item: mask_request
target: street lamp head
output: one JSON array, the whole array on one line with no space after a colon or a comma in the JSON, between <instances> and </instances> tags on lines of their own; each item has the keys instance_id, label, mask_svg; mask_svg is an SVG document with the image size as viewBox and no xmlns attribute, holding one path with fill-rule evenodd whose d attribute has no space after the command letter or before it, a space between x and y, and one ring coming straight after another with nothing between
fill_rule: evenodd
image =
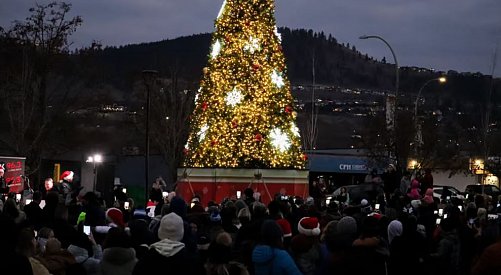
<instances>
[{"instance_id":1,"label":"street lamp head","mask_svg":"<svg viewBox=\"0 0 501 275\"><path fill-rule=\"evenodd\" d=\"M102 156L99 154L95 154L93 157L94 162L98 163L102 162Z\"/></svg>"},{"instance_id":2,"label":"street lamp head","mask_svg":"<svg viewBox=\"0 0 501 275\"><path fill-rule=\"evenodd\" d=\"M367 35L363 35L358 38L360 39L367 39L370 37Z\"/></svg>"},{"instance_id":3,"label":"street lamp head","mask_svg":"<svg viewBox=\"0 0 501 275\"><path fill-rule=\"evenodd\" d=\"M438 78L438 81L441 83L446 83L447 82L447 78L445 77L442 77Z\"/></svg>"},{"instance_id":4,"label":"street lamp head","mask_svg":"<svg viewBox=\"0 0 501 275\"><path fill-rule=\"evenodd\" d=\"M85 161L88 163L93 163L94 162L94 158L92 156L88 156L87 160Z\"/></svg>"}]
</instances>

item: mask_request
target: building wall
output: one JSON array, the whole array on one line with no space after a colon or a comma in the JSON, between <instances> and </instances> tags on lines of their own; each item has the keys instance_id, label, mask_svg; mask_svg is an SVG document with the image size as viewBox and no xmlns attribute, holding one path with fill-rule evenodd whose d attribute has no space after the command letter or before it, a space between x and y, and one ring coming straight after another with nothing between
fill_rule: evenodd
<instances>
[{"instance_id":1,"label":"building wall","mask_svg":"<svg viewBox=\"0 0 501 275\"><path fill-rule=\"evenodd\" d=\"M463 172L458 172L452 175L451 176L451 171L438 170L434 170L432 173L434 180L434 185L439 185L452 186L456 188L461 191L464 191L467 185L480 183L477 176L470 174L466 174Z\"/></svg>"}]
</instances>

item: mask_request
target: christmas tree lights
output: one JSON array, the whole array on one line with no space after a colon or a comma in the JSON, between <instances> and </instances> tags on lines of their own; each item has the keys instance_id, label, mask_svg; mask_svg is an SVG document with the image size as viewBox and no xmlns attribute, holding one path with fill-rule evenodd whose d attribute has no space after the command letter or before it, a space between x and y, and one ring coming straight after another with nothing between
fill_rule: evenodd
<instances>
[{"instance_id":1,"label":"christmas tree lights","mask_svg":"<svg viewBox=\"0 0 501 275\"><path fill-rule=\"evenodd\" d=\"M277 30L274 15L274 0L225 0L215 22L216 29L212 38L212 47L196 99L196 105L191 121L191 132L185 150L185 166L207 168L221 167L226 168L234 167L243 168L285 168L304 169L305 156L301 150L299 130L295 124L296 114L293 109L293 99L290 92L290 84L287 78L286 67L281 45L281 37Z\"/></svg>"}]
</instances>

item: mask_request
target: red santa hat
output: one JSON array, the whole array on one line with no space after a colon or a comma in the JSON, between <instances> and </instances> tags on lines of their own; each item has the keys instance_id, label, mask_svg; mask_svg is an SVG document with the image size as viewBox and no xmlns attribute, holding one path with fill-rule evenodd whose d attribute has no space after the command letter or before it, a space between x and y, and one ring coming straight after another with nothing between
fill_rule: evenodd
<instances>
[{"instance_id":1,"label":"red santa hat","mask_svg":"<svg viewBox=\"0 0 501 275\"><path fill-rule=\"evenodd\" d=\"M291 225L290 224L286 219L280 219L276 221L278 225L279 225L282 230L283 234L283 237L292 237Z\"/></svg>"},{"instance_id":2,"label":"red santa hat","mask_svg":"<svg viewBox=\"0 0 501 275\"><path fill-rule=\"evenodd\" d=\"M71 171L64 171L61 175L61 179L66 180L73 179L74 173Z\"/></svg>"},{"instance_id":3,"label":"red santa hat","mask_svg":"<svg viewBox=\"0 0 501 275\"><path fill-rule=\"evenodd\" d=\"M117 208L109 208L106 212L106 218L110 221L118 226L123 227L124 227L123 215L121 210Z\"/></svg>"},{"instance_id":4,"label":"red santa hat","mask_svg":"<svg viewBox=\"0 0 501 275\"><path fill-rule=\"evenodd\" d=\"M304 217L299 221L298 226L298 232L307 236L316 236L320 235L321 231L320 229L320 225L317 218L315 217Z\"/></svg>"}]
</instances>

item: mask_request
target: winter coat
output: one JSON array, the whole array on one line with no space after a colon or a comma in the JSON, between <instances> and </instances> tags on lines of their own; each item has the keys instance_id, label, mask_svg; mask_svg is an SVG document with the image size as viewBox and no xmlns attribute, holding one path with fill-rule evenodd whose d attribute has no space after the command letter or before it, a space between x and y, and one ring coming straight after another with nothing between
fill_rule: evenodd
<instances>
[{"instance_id":1,"label":"winter coat","mask_svg":"<svg viewBox=\"0 0 501 275\"><path fill-rule=\"evenodd\" d=\"M31 203L25 206L23 210L25 212L29 222L33 225L36 230L40 229L42 225L42 219L41 221L42 215L42 210L39 205L39 204L33 201Z\"/></svg>"},{"instance_id":2,"label":"winter coat","mask_svg":"<svg viewBox=\"0 0 501 275\"><path fill-rule=\"evenodd\" d=\"M419 200L421 197L419 187L419 183L417 180L413 180L411 183L411 188L408 194L407 195L410 199L415 200Z\"/></svg>"},{"instance_id":3,"label":"winter coat","mask_svg":"<svg viewBox=\"0 0 501 275\"><path fill-rule=\"evenodd\" d=\"M140 260L146 255L149 249L149 246L146 244L142 244L140 245L136 245L134 248L136 256L137 259Z\"/></svg>"},{"instance_id":4,"label":"winter coat","mask_svg":"<svg viewBox=\"0 0 501 275\"><path fill-rule=\"evenodd\" d=\"M33 275L48 275L50 274L47 268L38 260L32 257L30 257L28 258L33 272Z\"/></svg>"},{"instance_id":5,"label":"winter coat","mask_svg":"<svg viewBox=\"0 0 501 275\"><path fill-rule=\"evenodd\" d=\"M314 274L316 269L320 264L321 259L322 255L320 247L318 243L315 239L315 237L309 237L303 234L299 234L293 238L290 245L292 254L295 261L300 271L304 274L309 275Z\"/></svg>"},{"instance_id":6,"label":"winter coat","mask_svg":"<svg viewBox=\"0 0 501 275\"><path fill-rule=\"evenodd\" d=\"M387 272L387 263L389 256L389 252L384 241L376 237L370 238L358 239L353 242L352 253L353 259L358 259L357 263L359 263L358 265L354 266L354 270L353 274L364 274L385 275Z\"/></svg>"},{"instance_id":7,"label":"winter coat","mask_svg":"<svg viewBox=\"0 0 501 275\"><path fill-rule=\"evenodd\" d=\"M100 263L102 258L102 249L100 245L93 246L93 250L94 254L93 257L89 257L88 252L86 249L74 245L70 245L67 250L75 257L76 262L82 264L86 271L88 275L99 274L100 267Z\"/></svg>"},{"instance_id":8,"label":"winter coat","mask_svg":"<svg viewBox=\"0 0 501 275\"><path fill-rule=\"evenodd\" d=\"M400 189L401 194L407 194L411 185L410 179L403 177L400 182L400 186L399 191Z\"/></svg>"},{"instance_id":9,"label":"winter coat","mask_svg":"<svg viewBox=\"0 0 501 275\"><path fill-rule=\"evenodd\" d=\"M158 273L160 269L166 273L162 274L205 274L203 266L201 263L190 261L184 244L180 242L165 239L151 245L146 255L142 259L137 262L132 274L139 275L150 274L154 274Z\"/></svg>"},{"instance_id":10,"label":"winter coat","mask_svg":"<svg viewBox=\"0 0 501 275\"><path fill-rule=\"evenodd\" d=\"M278 275L282 274L291 275L298 275L302 274L298 268L289 254L284 250L283 250L265 245L257 245L253 251L252 256L252 260L254 264L255 275Z\"/></svg>"},{"instance_id":11,"label":"winter coat","mask_svg":"<svg viewBox=\"0 0 501 275\"><path fill-rule=\"evenodd\" d=\"M486 248L472 269L472 275L488 275L501 274L501 261L498 260L501 259L501 242L498 242Z\"/></svg>"},{"instance_id":12,"label":"winter coat","mask_svg":"<svg viewBox=\"0 0 501 275\"><path fill-rule=\"evenodd\" d=\"M436 265L436 269L439 273L437 274L449 274L451 275L458 274L459 271L461 250L460 249L460 242L457 234L454 230L453 232L443 232L443 236L438 245L437 252L430 255L435 261Z\"/></svg>"},{"instance_id":13,"label":"winter coat","mask_svg":"<svg viewBox=\"0 0 501 275\"><path fill-rule=\"evenodd\" d=\"M111 247L103 250L103 257L101 261L101 267L100 271L102 275L131 275L137 262L135 250L132 248Z\"/></svg>"},{"instance_id":14,"label":"winter coat","mask_svg":"<svg viewBox=\"0 0 501 275\"><path fill-rule=\"evenodd\" d=\"M46 254L42 257L42 261L52 275L62 275L66 274L66 269L70 266L76 263L75 257L71 253L66 250L61 250L55 253Z\"/></svg>"},{"instance_id":15,"label":"winter coat","mask_svg":"<svg viewBox=\"0 0 501 275\"><path fill-rule=\"evenodd\" d=\"M403 235L394 237L390 247L390 253L389 274L392 275L406 274L413 275L419 275L424 273L422 262L427 253L427 246L425 238L420 234L415 231L414 232L408 233L404 232Z\"/></svg>"}]
</instances>

